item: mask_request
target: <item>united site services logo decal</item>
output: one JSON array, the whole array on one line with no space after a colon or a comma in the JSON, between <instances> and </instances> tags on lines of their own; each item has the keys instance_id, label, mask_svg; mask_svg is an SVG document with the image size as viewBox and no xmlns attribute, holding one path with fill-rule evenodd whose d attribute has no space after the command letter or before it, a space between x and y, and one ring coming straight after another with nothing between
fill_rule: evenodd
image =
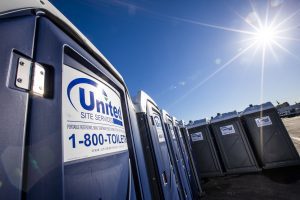
<instances>
[{"instance_id":1,"label":"united site services logo decal","mask_svg":"<svg viewBox=\"0 0 300 200\"><path fill-rule=\"evenodd\" d=\"M269 126L267 125L272 125L272 122L269 116L263 116L265 117L257 118L256 117L255 121L258 127Z\"/></svg>"},{"instance_id":2,"label":"united site services logo decal","mask_svg":"<svg viewBox=\"0 0 300 200\"><path fill-rule=\"evenodd\" d=\"M224 131L229 131L229 132L233 131L233 127L221 127L221 130Z\"/></svg>"},{"instance_id":3,"label":"united site services logo decal","mask_svg":"<svg viewBox=\"0 0 300 200\"><path fill-rule=\"evenodd\" d=\"M91 112L96 113L95 118L92 118L100 121L110 122L123 127L122 119L122 115L121 106L114 105L107 94L104 89L99 89L102 87L98 83L90 79L86 78L78 78L73 80L69 84L67 88L67 93L68 99L73 108L77 111L82 110L82 109L87 112ZM74 91L76 96L70 94L74 89L78 89L78 91ZM79 99L79 103L73 99Z\"/></svg>"},{"instance_id":4,"label":"united site services logo decal","mask_svg":"<svg viewBox=\"0 0 300 200\"><path fill-rule=\"evenodd\" d=\"M226 125L228 126L224 126L220 127L220 132L221 130L222 135L226 135L235 133L235 130L233 125Z\"/></svg>"}]
</instances>

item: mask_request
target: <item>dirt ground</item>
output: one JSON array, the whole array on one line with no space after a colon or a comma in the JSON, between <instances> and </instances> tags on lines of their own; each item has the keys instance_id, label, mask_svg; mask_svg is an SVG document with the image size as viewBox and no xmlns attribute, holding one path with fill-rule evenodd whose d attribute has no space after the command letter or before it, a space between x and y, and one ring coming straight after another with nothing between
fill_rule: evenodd
<instances>
[{"instance_id":1,"label":"dirt ground","mask_svg":"<svg viewBox=\"0 0 300 200\"><path fill-rule=\"evenodd\" d=\"M203 180L202 187L206 194L202 199L209 200L300 200L300 166L293 166L295 167L290 167L267 170L263 170L262 172L249 174L225 176L211 179ZM299 154L300 154L300 116L292 118L285 118L283 121L296 147Z\"/></svg>"},{"instance_id":2,"label":"dirt ground","mask_svg":"<svg viewBox=\"0 0 300 200\"><path fill-rule=\"evenodd\" d=\"M288 131L295 146L296 147L299 154L300 156L300 116L296 116L298 117L289 118L285 118L282 120L286 127Z\"/></svg>"}]
</instances>

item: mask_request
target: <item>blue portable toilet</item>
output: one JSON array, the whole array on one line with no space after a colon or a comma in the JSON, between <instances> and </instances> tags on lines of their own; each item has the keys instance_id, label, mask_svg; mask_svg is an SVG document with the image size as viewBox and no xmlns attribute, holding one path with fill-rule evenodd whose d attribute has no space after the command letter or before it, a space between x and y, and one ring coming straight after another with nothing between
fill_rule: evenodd
<instances>
[{"instance_id":1,"label":"blue portable toilet","mask_svg":"<svg viewBox=\"0 0 300 200\"><path fill-rule=\"evenodd\" d=\"M149 183L151 190L151 199L179 199L178 190L176 183L175 175L172 169L172 165L165 137L165 131L163 128L163 124L162 119L159 108L152 98L143 91L139 91L134 101L139 129L141 139L146 162L146 167L149 178Z\"/></svg>"},{"instance_id":2,"label":"blue portable toilet","mask_svg":"<svg viewBox=\"0 0 300 200\"><path fill-rule=\"evenodd\" d=\"M137 180L135 180L135 182L137 186L136 187L140 188L140 190L136 190L137 196L138 198L147 200L149 199L153 199L153 197L150 186L150 181L151 177L147 174L146 166L147 166L146 162L146 158L143 149L141 134L140 133L137 118L135 106L131 100L128 101L128 106L132 131L132 137L134 142L133 145L132 150L136 156L135 165L132 165L132 170L137 173ZM127 99L130 99L129 95Z\"/></svg>"},{"instance_id":3,"label":"blue portable toilet","mask_svg":"<svg viewBox=\"0 0 300 200\"><path fill-rule=\"evenodd\" d=\"M181 153L183 160L183 168L187 177L188 177L188 181L190 190L192 193L193 198L194 196L194 194L192 190L191 179L192 174L191 169L187 152L185 147L184 144L182 135L180 131L179 124L178 120L173 116L172 119L174 132L176 137L180 153ZM195 196L195 198L199 198L199 196Z\"/></svg>"},{"instance_id":4,"label":"blue portable toilet","mask_svg":"<svg viewBox=\"0 0 300 200\"><path fill-rule=\"evenodd\" d=\"M176 135L175 130L173 119L165 110L161 110L161 111L163 118L164 126L166 130L168 147L171 153L171 158L175 166L175 171L177 176L177 180L180 187L181 200L182 199L192 199L192 193L191 188L188 177L188 174L186 170L184 158L181 151L180 150L180 146L179 141Z\"/></svg>"},{"instance_id":5,"label":"blue portable toilet","mask_svg":"<svg viewBox=\"0 0 300 200\"><path fill-rule=\"evenodd\" d=\"M189 174L189 179L193 195L193 199L198 199L205 194L202 189L200 182L200 181L195 165L191 150L192 150L191 147L189 135L186 127L183 120L179 120L178 123L180 133L180 137L179 137L182 142L181 143L182 148L185 149L187 156L187 165L189 165L190 175Z\"/></svg>"},{"instance_id":6,"label":"blue portable toilet","mask_svg":"<svg viewBox=\"0 0 300 200\"><path fill-rule=\"evenodd\" d=\"M13 0L0 2L0 81L1 111L0 122L1 126L0 143L1 162L0 167L1 186L0 193L0 199L114 199L142 199L139 183L141 177L138 171L137 160L138 156L134 150L134 134L130 116L128 92L123 78L102 54L54 7L47 0Z\"/></svg>"}]
</instances>

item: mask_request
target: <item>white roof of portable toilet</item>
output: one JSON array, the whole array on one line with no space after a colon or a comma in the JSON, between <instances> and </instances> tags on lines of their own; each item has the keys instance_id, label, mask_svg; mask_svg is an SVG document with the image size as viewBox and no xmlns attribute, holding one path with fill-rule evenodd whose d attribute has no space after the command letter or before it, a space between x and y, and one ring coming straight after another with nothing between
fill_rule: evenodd
<instances>
[{"instance_id":1,"label":"white roof of portable toilet","mask_svg":"<svg viewBox=\"0 0 300 200\"><path fill-rule=\"evenodd\" d=\"M200 126L209 124L210 122L207 118L203 118L205 119L195 120L192 125L187 126L188 129Z\"/></svg>"},{"instance_id":2,"label":"white roof of portable toilet","mask_svg":"<svg viewBox=\"0 0 300 200\"><path fill-rule=\"evenodd\" d=\"M241 114L242 115L244 115L254 113L259 112L263 110L272 109L270 108L275 108L273 104L270 102L265 103L260 105L251 105L244 110Z\"/></svg>"},{"instance_id":3,"label":"white roof of portable toilet","mask_svg":"<svg viewBox=\"0 0 300 200\"><path fill-rule=\"evenodd\" d=\"M231 111L233 112L223 113L224 114L219 114L210 121L212 123L214 123L230 119L237 117L239 117L238 113L235 111Z\"/></svg>"},{"instance_id":4,"label":"white roof of portable toilet","mask_svg":"<svg viewBox=\"0 0 300 200\"><path fill-rule=\"evenodd\" d=\"M135 105L136 112L142 112L146 113L147 103L147 101L149 101L157 107L158 107L154 100L145 92L143 91L139 91L136 97L133 98L133 101Z\"/></svg>"}]
</instances>

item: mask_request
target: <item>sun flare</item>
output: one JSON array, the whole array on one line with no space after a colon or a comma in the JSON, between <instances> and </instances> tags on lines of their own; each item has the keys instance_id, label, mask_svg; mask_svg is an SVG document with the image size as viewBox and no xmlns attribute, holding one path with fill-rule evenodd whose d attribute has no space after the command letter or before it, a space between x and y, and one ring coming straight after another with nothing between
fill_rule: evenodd
<instances>
[{"instance_id":1,"label":"sun flare","mask_svg":"<svg viewBox=\"0 0 300 200\"><path fill-rule=\"evenodd\" d=\"M276 30L272 27L271 27L265 26L267 27L263 27L256 32L255 34L254 41L258 43L260 45L270 45L276 41Z\"/></svg>"},{"instance_id":2,"label":"sun flare","mask_svg":"<svg viewBox=\"0 0 300 200\"><path fill-rule=\"evenodd\" d=\"M300 58L290 50L287 44L292 41L299 42L300 38L291 36L292 32L299 29L299 25L295 24L295 17L300 15L300 9L299 9L284 16L281 9L275 9L282 6L282 4L274 4L275 0L270 0L271 4L267 3L265 12L256 8L255 4L250 0L251 10L247 15L242 15L235 11L237 15L247 26L243 28L236 28L219 25L210 24L197 21L173 17L172 18L173 20L177 20L202 26L229 32L240 33L242 38L239 42L243 44L243 47L238 50L238 52L226 61L224 61L222 65L201 81L200 81L191 88L171 105L174 105L188 96L216 75L225 69L238 59L250 52L254 55L256 55L253 60L259 60L261 63L260 67L261 69L260 98L261 104L264 100L264 82L265 70L267 58L275 58L273 60L278 61L283 52L288 54L299 61Z\"/></svg>"}]
</instances>

